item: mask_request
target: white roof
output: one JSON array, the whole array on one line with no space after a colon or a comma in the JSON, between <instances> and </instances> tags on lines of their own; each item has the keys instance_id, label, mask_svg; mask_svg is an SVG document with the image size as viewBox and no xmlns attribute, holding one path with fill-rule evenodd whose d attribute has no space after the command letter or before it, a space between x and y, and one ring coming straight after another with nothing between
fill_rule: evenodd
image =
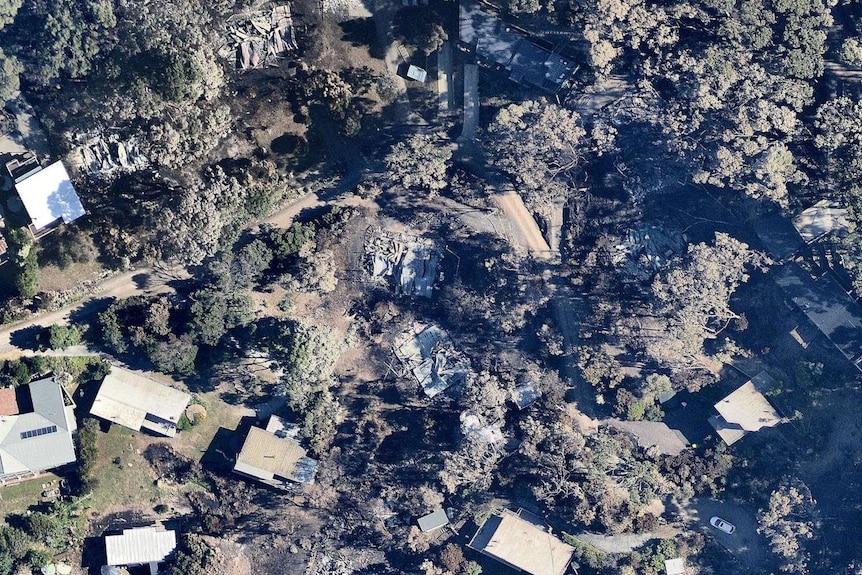
<instances>
[{"instance_id":1,"label":"white roof","mask_svg":"<svg viewBox=\"0 0 862 575\"><path fill-rule=\"evenodd\" d=\"M416 80L420 82L425 82L427 75L427 71L419 67L414 65L410 65L407 72L407 77Z\"/></svg>"},{"instance_id":2,"label":"white roof","mask_svg":"<svg viewBox=\"0 0 862 575\"><path fill-rule=\"evenodd\" d=\"M126 566L148 564L152 562L162 562L174 551L177 545L176 532L167 530L160 526L148 526L150 527L136 528L123 530L122 535L110 535L105 537L106 552L108 566Z\"/></svg>"},{"instance_id":3,"label":"white roof","mask_svg":"<svg viewBox=\"0 0 862 575\"><path fill-rule=\"evenodd\" d=\"M93 415L135 430L146 429L162 435L171 436L176 435L176 425L191 399L189 394L157 382L135 372L113 365L111 371L105 378L101 385L90 412Z\"/></svg>"},{"instance_id":4,"label":"white roof","mask_svg":"<svg viewBox=\"0 0 862 575\"><path fill-rule=\"evenodd\" d=\"M65 223L69 223L77 219L86 213L73 186L69 175L62 163L58 161L16 183L16 189L28 215L36 229L40 230L60 219Z\"/></svg>"},{"instance_id":5,"label":"white roof","mask_svg":"<svg viewBox=\"0 0 862 575\"><path fill-rule=\"evenodd\" d=\"M664 561L665 567L666 575L685 575L685 562L683 558L676 558L672 559L668 559Z\"/></svg>"}]
</instances>

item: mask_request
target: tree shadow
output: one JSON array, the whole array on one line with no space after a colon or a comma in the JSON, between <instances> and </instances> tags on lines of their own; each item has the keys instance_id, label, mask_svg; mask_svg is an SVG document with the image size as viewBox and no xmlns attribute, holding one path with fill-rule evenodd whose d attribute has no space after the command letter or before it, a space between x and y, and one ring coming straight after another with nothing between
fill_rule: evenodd
<instances>
[{"instance_id":1,"label":"tree shadow","mask_svg":"<svg viewBox=\"0 0 862 575\"><path fill-rule=\"evenodd\" d=\"M10 334L10 342L18 348L36 351L43 349L43 338L47 331L46 327L38 326L32 326L15 331Z\"/></svg>"},{"instance_id":2,"label":"tree shadow","mask_svg":"<svg viewBox=\"0 0 862 575\"><path fill-rule=\"evenodd\" d=\"M201 465L206 469L217 473L228 474L232 472L236 457L241 449L249 428L254 424L255 419L249 416L244 416L234 431L223 427L219 428L207 448L200 461Z\"/></svg>"},{"instance_id":3,"label":"tree shadow","mask_svg":"<svg viewBox=\"0 0 862 575\"><path fill-rule=\"evenodd\" d=\"M366 17L340 22L339 25L343 32L342 40L350 43L354 46L367 46L372 49L376 44L377 38L376 26L372 17Z\"/></svg>"}]
</instances>

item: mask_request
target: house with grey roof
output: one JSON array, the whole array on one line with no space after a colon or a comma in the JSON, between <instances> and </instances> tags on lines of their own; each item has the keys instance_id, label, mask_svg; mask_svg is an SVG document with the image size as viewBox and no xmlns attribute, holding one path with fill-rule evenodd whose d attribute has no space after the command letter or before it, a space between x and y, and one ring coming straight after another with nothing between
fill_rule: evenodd
<instances>
[{"instance_id":1,"label":"house with grey roof","mask_svg":"<svg viewBox=\"0 0 862 575\"><path fill-rule=\"evenodd\" d=\"M77 430L73 411L74 403L59 383L52 377L45 377L39 380L11 389L2 390L0 397L0 484L20 479L34 477L40 473L74 462L76 458L72 434Z\"/></svg>"},{"instance_id":2,"label":"house with grey roof","mask_svg":"<svg viewBox=\"0 0 862 575\"><path fill-rule=\"evenodd\" d=\"M846 359L862 372L862 310L859 306L838 283L832 275L827 273L815 279L795 263L789 263L774 271L774 279L792 301Z\"/></svg>"},{"instance_id":3,"label":"house with grey roof","mask_svg":"<svg viewBox=\"0 0 862 575\"><path fill-rule=\"evenodd\" d=\"M148 566L151 575L155 575L159 572L158 565L170 559L177 546L176 530L167 530L162 524L126 529L119 534L105 536L106 564L109 573L111 567L132 567L144 565Z\"/></svg>"},{"instance_id":4,"label":"house with grey roof","mask_svg":"<svg viewBox=\"0 0 862 575\"><path fill-rule=\"evenodd\" d=\"M144 429L158 435L172 437L176 435L178 422L192 398L188 393L153 380L140 373L117 366L111 366L111 370L104 378L90 411L92 415L137 431Z\"/></svg>"},{"instance_id":5,"label":"house with grey roof","mask_svg":"<svg viewBox=\"0 0 862 575\"><path fill-rule=\"evenodd\" d=\"M774 379L766 372L762 371L723 399L714 405L718 415L712 417L708 420L719 436L727 445L731 445L741 439L749 432L755 432L767 427L773 427L781 423L783 419L762 393L775 385Z\"/></svg>"},{"instance_id":6,"label":"house with grey roof","mask_svg":"<svg viewBox=\"0 0 862 575\"><path fill-rule=\"evenodd\" d=\"M828 200L824 199L805 209L792 219L792 224L798 233L806 243L811 243L830 234L844 235L848 232L850 224L847 214L847 209L842 207Z\"/></svg>"}]
</instances>

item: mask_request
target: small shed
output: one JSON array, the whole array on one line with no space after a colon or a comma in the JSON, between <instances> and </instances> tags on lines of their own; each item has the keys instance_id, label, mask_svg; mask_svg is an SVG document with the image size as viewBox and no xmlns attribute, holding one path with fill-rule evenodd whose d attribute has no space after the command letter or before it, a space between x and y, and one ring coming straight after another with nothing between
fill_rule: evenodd
<instances>
[{"instance_id":1,"label":"small shed","mask_svg":"<svg viewBox=\"0 0 862 575\"><path fill-rule=\"evenodd\" d=\"M666 559L664 562L666 575L686 575L685 562L683 558L675 558L673 559Z\"/></svg>"},{"instance_id":2,"label":"small shed","mask_svg":"<svg viewBox=\"0 0 862 575\"><path fill-rule=\"evenodd\" d=\"M176 531L165 529L163 525L150 526L123 530L121 534L105 536L105 543L107 563L110 566L127 566L148 565L151 573L155 575L158 571L158 563L166 561L173 553L177 546Z\"/></svg>"},{"instance_id":3,"label":"small shed","mask_svg":"<svg viewBox=\"0 0 862 575\"><path fill-rule=\"evenodd\" d=\"M414 65L409 65L407 73L407 77L414 80L424 83L427 77L427 71L424 69Z\"/></svg>"},{"instance_id":4,"label":"small shed","mask_svg":"<svg viewBox=\"0 0 862 575\"><path fill-rule=\"evenodd\" d=\"M418 519L417 522L422 532L429 533L437 530L449 524L449 519L444 509L441 508L433 512Z\"/></svg>"}]
</instances>

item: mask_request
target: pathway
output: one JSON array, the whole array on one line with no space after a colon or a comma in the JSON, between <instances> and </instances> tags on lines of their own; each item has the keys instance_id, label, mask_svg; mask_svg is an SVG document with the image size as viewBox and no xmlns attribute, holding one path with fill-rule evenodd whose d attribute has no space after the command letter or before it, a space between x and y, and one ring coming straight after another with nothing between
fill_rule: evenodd
<instances>
[{"instance_id":1,"label":"pathway","mask_svg":"<svg viewBox=\"0 0 862 575\"><path fill-rule=\"evenodd\" d=\"M438 66L437 79L437 89L439 101L439 110L441 114L445 114L453 107L453 97L452 68L453 58L451 41L446 40L437 53Z\"/></svg>"},{"instance_id":2,"label":"pathway","mask_svg":"<svg viewBox=\"0 0 862 575\"><path fill-rule=\"evenodd\" d=\"M471 141L475 139L478 126L479 114L478 68L477 64L464 64L464 119L462 133L459 140Z\"/></svg>"}]
</instances>

